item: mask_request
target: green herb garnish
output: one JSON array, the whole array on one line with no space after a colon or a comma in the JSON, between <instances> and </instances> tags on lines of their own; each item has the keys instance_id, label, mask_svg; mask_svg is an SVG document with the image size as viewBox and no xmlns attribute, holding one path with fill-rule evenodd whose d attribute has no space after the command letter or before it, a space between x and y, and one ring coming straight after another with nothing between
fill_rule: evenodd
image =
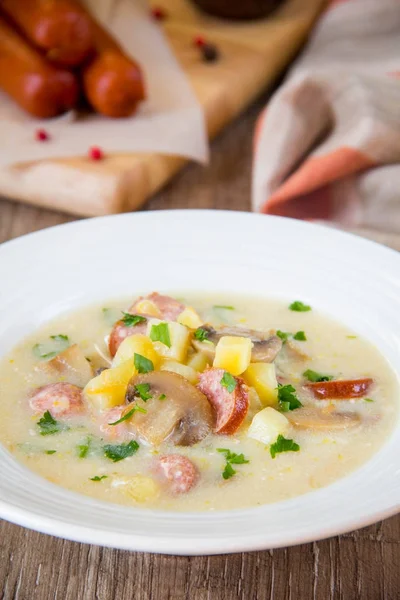
<instances>
[{"instance_id":1,"label":"green herb garnish","mask_svg":"<svg viewBox=\"0 0 400 600\"><path fill-rule=\"evenodd\" d=\"M371 403L375 401L371 398L364 398L364 401L367 402Z\"/></svg>"},{"instance_id":2,"label":"green herb garnish","mask_svg":"<svg viewBox=\"0 0 400 600\"><path fill-rule=\"evenodd\" d=\"M51 455L57 452L56 450L45 450L45 454L50 455Z\"/></svg>"},{"instance_id":3,"label":"green herb garnish","mask_svg":"<svg viewBox=\"0 0 400 600\"><path fill-rule=\"evenodd\" d=\"M137 384L133 387L138 394L142 400L146 402L148 399L152 398L152 394L149 393L150 388L150 384L146 383L141 383L143 384Z\"/></svg>"},{"instance_id":4,"label":"green herb garnish","mask_svg":"<svg viewBox=\"0 0 400 600\"><path fill-rule=\"evenodd\" d=\"M226 305L214 305L213 308L216 309L234 310L235 310L234 306Z\"/></svg>"},{"instance_id":5,"label":"green herb garnish","mask_svg":"<svg viewBox=\"0 0 400 600\"><path fill-rule=\"evenodd\" d=\"M131 456L136 453L139 448L139 444L134 440L133 440L126 444L116 445L105 445L103 449L105 456L114 462L118 462L126 458Z\"/></svg>"},{"instance_id":6,"label":"green herb garnish","mask_svg":"<svg viewBox=\"0 0 400 600\"><path fill-rule=\"evenodd\" d=\"M304 331L297 331L293 336L294 339L298 341L307 341L307 339Z\"/></svg>"},{"instance_id":7,"label":"green herb garnish","mask_svg":"<svg viewBox=\"0 0 400 600\"><path fill-rule=\"evenodd\" d=\"M277 440L270 447L270 453L273 460L278 453L293 451L296 452L300 450L300 446L295 442L291 439L287 439L279 433Z\"/></svg>"},{"instance_id":8,"label":"green herb garnish","mask_svg":"<svg viewBox=\"0 0 400 600\"><path fill-rule=\"evenodd\" d=\"M146 322L147 320L146 318L140 315L133 314L125 312L123 312L123 317L121 320L125 326L130 327L137 325L137 324Z\"/></svg>"},{"instance_id":9,"label":"green herb garnish","mask_svg":"<svg viewBox=\"0 0 400 600\"><path fill-rule=\"evenodd\" d=\"M357 339L357 336L355 335L347 335L346 337L349 339Z\"/></svg>"},{"instance_id":10,"label":"green herb garnish","mask_svg":"<svg viewBox=\"0 0 400 600\"><path fill-rule=\"evenodd\" d=\"M289 309L293 311L300 312L306 312L312 310L311 306L307 305L300 301L296 300L291 304L289 305Z\"/></svg>"},{"instance_id":11,"label":"green herb garnish","mask_svg":"<svg viewBox=\"0 0 400 600\"><path fill-rule=\"evenodd\" d=\"M44 436L46 435L50 435L58 433L66 428L66 426L54 419L49 411L46 411L41 418L37 423L40 429L40 435Z\"/></svg>"},{"instance_id":12,"label":"green herb garnish","mask_svg":"<svg viewBox=\"0 0 400 600\"><path fill-rule=\"evenodd\" d=\"M50 360L56 356L61 352L70 346L70 341L67 335L61 334L50 336L51 342L45 343L39 343L34 345L32 349L34 355L41 360Z\"/></svg>"},{"instance_id":13,"label":"green herb garnish","mask_svg":"<svg viewBox=\"0 0 400 600\"><path fill-rule=\"evenodd\" d=\"M85 444L78 445L77 448L79 458L85 458L88 454L90 450L91 443L91 439L89 436Z\"/></svg>"},{"instance_id":14,"label":"green herb garnish","mask_svg":"<svg viewBox=\"0 0 400 600\"><path fill-rule=\"evenodd\" d=\"M226 480L232 477L236 474L236 470L234 469L233 468L230 462L227 462L224 469L222 473L222 477Z\"/></svg>"},{"instance_id":15,"label":"green herb garnish","mask_svg":"<svg viewBox=\"0 0 400 600\"><path fill-rule=\"evenodd\" d=\"M171 342L168 323L163 322L161 323L152 325L150 332L150 338L153 342L158 341L162 343L169 348L171 347Z\"/></svg>"},{"instance_id":16,"label":"green herb garnish","mask_svg":"<svg viewBox=\"0 0 400 600\"><path fill-rule=\"evenodd\" d=\"M303 374L303 376L311 382L322 382L331 381L334 377L330 375L324 375L310 369L307 369Z\"/></svg>"},{"instance_id":17,"label":"green herb garnish","mask_svg":"<svg viewBox=\"0 0 400 600\"><path fill-rule=\"evenodd\" d=\"M290 335L291 335L290 333L281 331L282 330L277 330L276 335L281 339L283 343L285 343Z\"/></svg>"},{"instance_id":18,"label":"green herb garnish","mask_svg":"<svg viewBox=\"0 0 400 600\"><path fill-rule=\"evenodd\" d=\"M225 371L223 376L220 382L222 386L226 388L229 393L232 393L235 389L237 385L237 381L229 372Z\"/></svg>"},{"instance_id":19,"label":"green herb garnish","mask_svg":"<svg viewBox=\"0 0 400 600\"><path fill-rule=\"evenodd\" d=\"M194 334L194 338L199 341L203 341L207 340L210 334L210 332L206 329L202 327L198 327L195 331Z\"/></svg>"},{"instance_id":20,"label":"green herb garnish","mask_svg":"<svg viewBox=\"0 0 400 600\"><path fill-rule=\"evenodd\" d=\"M278 395L278 399L280 410L283 412L287 412L299 408L303 406L296 394L296 390L291 384L285 385L278 384L278 389L277 387Z\"/></svg>"},{"instance_id":21,"label":"green herb garnish","mask_svg":"<svg viewBox=\"0 0 400 600\"><path fill-rule=\"evenodd\" d=\"M88 478L92 481L97 482L102 480L108 477L107 475L103 475L101 476L95 476L91 478Z\"/></svg>"},{"instance_id":22,"label":"green herb garnish","mask_svg":"<svg viewBox=\"0 0 400 600\"><path fill-rule=\"evenodd\" d=\"M166 399L166 394L162 393L158 398L158 400L162 401Z\"/></svg>"},{"instance_id":23,"label":"green herb garnish","mask_svg":"<svg viewBox=\"0 0 400 600\"><path fill-rule=\"evenodd\" d=\"M142 374L150 372L154 370L154 366L152 361L137 353L135 353L134 356L134 365L138 372Z\"/></svg>"},{"instance_id":24,"label":"green herb garnish","mask_svg":"<svg viewBox=\"0 0 400 600\"><path fill-rule=\"evenodd\" d=\"M232 468L232 464L245 464L250 462L244 457L243 453L239 454L232 452L228 449L222 448L218 448L217 451L225 455L226 463L222 476L224 479L228 479L232 477L232 476L236 474L236 470Z\"/></svg>"},{"instance_id":25,"label":"green herb garnish","mask_svg":"<svg viewBox=\"0 0 400 600\"><path fill-rule=\"evenodd\" d=\"M115 426L131 418L135 412L140 412L146 415L147 411L147 410L139 406L134 406L131 410L126 413L126 414L116 421L111 423L108 423L109 426Z\"/></svg>"}]
</instances>

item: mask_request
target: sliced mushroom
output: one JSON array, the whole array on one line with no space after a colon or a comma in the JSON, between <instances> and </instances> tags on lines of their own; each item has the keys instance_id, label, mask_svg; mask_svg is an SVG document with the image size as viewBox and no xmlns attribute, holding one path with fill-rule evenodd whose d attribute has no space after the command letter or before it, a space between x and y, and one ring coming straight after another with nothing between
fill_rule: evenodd
<instances>
[{"instance_id":1,"label":"sliced mushroom","mask_svg":"<svg viewBox=\"0 0 400 600\"><path fill-rule=\"evenodd\" d=\"M50 360L36 366L35 370L43 373L48 378L54 380L59 381L61 376L66 381L72 384L84 387L93 376L93 370L85 355L78 345L74 344L66 349Z\"/></svg>"},{"instance_id":2,"label":"sliced mushroom","mask_svg":"<svg viewBox=\"0 0 400 600\"><path fill-rule=\"evenodd\" d=\"M166 371L154 371L149 373L135 376L130 381L127 389L126 398L127 402L139 404L138 384L148 384L151 397L144 402L140 401L140 407L147 412L135 412L129 422L130 428L147 442L151 444L158 445L167 438L175 445L190 446L200 441L212 430L214 423L214 417L212 409L207 397L183 377L177 373Z\"/></svg>"},{"instance_id":3,"label":"sliced mushroom","mask_svg":"<svg viewBox=\"0 0 400 600\"><path fill-rule=\"evenodd\" d=\"M207 324L201 328L207 331L208 335L207 339L203 341L193 339L192 343L196 350L200 351L206 354L209 359L213 360L215 353L215 347L221 337L225 336L244 337L250 338L253 343L251 358L251 362L265 362L269 363L274 361L282 346L282 340L277 336L245 328L237 327L222 326L217 330Z\"/></svg>"},{"instance_id":4,"label":"sliced mushroom","mask_svg":"<svg viewBox=\"0 0 400 600\"><path fill-rule=\"evenodd\" d=\"M331 431L348 429L360 425L361 419L359 415L353 412L341 413L324 409L310 408L306 407L284 413L292 425L300 429L330 430Z\"/></svg>"}]
</instances>

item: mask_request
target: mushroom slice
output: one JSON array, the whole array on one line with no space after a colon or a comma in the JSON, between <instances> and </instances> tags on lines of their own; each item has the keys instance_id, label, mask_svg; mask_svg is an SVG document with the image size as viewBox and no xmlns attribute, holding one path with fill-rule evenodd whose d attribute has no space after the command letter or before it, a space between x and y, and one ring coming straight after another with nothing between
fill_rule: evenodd
<instances>
[{"instance_id":1,"label":"mushroom slice","mask_svg":"<svg viewBox=\"0 0 400 600\"><path fill-rule=\"evenodd\" d=\"M221 337L226 336L246 337L251 339L253 343L251 358L251 362L273 362L282 347L282 340L277 336L245 328L224 326L217 329L205 324L202 329L207 331L208 335L204 341L193 339L192 343L195 349L206 354L209 359L213 360L215 353L215 347Z\"/></svg>"},{"instance_id":2,"label":"mushroom slice","mask_svg":"<svg viewBox=\"0 0 400 600\"><path fill-rule=\"evenodd\" d=\"M343 413L331 411L325 409L309 408L301 408L285 413L285 415L294 427L301 429L312 429L321 431L329 430L331 431L348 429L360 425L361 419L357 413L351 412Z\"/></svg>"},{"instance_id":3,"label":"mushroom slice","mask_svg":"<svg viewBox=\"0 0 400 600\"><path fill-rule=\"evenodd\" d=\"M128 424L133 431L150 444L158 445L168 438L174 445L189 446L199 442L212 430L214 423L213 411L206 396L186 379L177 373L166 371L153 371L149 373L135 376L130 381L127 389L126 398L127 402L137 403L139 396L137 385L148 384L151 397L140 405L146 412L135 412Z\"/></svg>"}]
</instances>

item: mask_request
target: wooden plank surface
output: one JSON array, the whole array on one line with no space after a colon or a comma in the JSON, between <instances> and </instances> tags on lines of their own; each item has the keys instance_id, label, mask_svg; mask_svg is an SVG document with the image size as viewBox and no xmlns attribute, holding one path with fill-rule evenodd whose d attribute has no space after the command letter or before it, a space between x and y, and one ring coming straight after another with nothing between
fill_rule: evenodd
<instances>
[{"instance_id":1,"label":"wooden plank surface","mask_svg":"<svg viewBox=\"0 0 400 600\"><path fill-rule=\"evenodd\" d=\"M367 528L328 540L286 549L212 557L177 557L119 551L70 542L33 532L6 522L0 522L0 600L300 600L400 600L400 515ZM249 210L252 131L255 119L265 100L263 99L227 129L213 145L211 166L207 169L190 165L161 193L146 204L145 209L178 208L207 208ZM45 227L72 220L72 217L0 200L0 242ZM400 237L380 235L380 240L400 249ZM362 232L366 235L376 237L373 232Z\"/></svg>"}]
</instances>

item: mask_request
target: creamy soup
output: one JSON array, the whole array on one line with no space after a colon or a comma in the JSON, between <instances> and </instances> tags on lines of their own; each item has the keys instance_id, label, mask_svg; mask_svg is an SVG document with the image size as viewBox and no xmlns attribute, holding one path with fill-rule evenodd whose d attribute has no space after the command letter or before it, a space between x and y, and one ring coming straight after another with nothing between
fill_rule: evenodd
<instances>
[{"instance_id":1,"label":"creamy soup","mask_svg":"<svg viewBox=\"0 0 400 600\"><path fill-rule=\"evenodd\" d=\"M178 295L174 298L154 293L142 298L86 308L57 318L18 345L0 364L0 441L22 463L51 482L97 499L126 505L173 510L218 510L253 506L287 499L328 485L366 462L389 437L397 418L399 395L398 380L381 354L368 342L301 301L286 302L238 296Z\"/></svg>"}]
</instances>

